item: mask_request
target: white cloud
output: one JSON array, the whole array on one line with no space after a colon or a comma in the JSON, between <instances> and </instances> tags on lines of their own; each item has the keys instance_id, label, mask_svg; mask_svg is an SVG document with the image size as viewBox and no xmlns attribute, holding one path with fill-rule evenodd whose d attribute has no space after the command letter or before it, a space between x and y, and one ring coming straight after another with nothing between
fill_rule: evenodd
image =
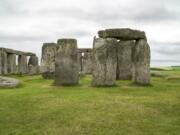
<instances>
[{"instance_id":1,"label":"white cloud","mask_svg":"<svg viewBox=\"0 0 180 135\"><path fill-rule=\"evenodd\" d=\"M147 34L151 47L153 60L158 59L178 59L179 55L170 54L174 51L179 52L179 44L177 45L171 44L175 42L179 43L180 29L180 8L179 10L180 0L158 0L154 1L150 0L105 0L56 0L33 0L29 1L21 0L0 0L0 18L1 22L0 33L0 46L27 51L31 51L36 52L40 57L41 47L43 42L56 42L58 38L77 38L79 47L92 47L93 36L95 36L100 29L116 27L127 27L144 30ZM165 44L169 42L169 45Z\"/></svg>"}]
</instances>

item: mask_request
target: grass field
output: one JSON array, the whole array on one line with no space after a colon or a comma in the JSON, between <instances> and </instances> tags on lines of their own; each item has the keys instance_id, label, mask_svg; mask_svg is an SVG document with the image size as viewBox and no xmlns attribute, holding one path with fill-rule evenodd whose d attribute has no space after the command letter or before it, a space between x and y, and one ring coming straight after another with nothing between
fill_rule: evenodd
<instances>
[{"instance_id":1,"label":"grass field","mask_svg":"<svg viewBox=\"0 0 180 135\"><path fill-rule=\"evenodd\" d=\"M82 76L79 85L74 87L56 87L52 86L52 80L44 80L39 76L33 76L15 77L21 80L21 85L19 88L9 89L0 89L0 135L180 135L180 70L171 71L160 71L167 76L161 78L153 77L152 80L152 86L144 87L133 86L130 81L117 81L117 87L99 88L90 88L91 76Z\"/></svg>"}]
</instances>

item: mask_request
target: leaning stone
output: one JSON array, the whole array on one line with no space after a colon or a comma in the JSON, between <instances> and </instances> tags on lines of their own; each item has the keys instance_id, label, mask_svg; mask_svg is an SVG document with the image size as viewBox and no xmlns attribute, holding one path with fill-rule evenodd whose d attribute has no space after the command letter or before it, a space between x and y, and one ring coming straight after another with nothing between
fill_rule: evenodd
<instances>
[{"instance_id":1,"label":"leaning stone","mask_svg":"<svg viewBox=\"0 0 180 135\"><path fill-rule=\"evenodd\" d=\"M120 80L131 80L132 78L132 50L135 44L135 41L131 40L129 41L121 41L118 43L117 50L117 61L118 59L117 66L117 79Z\"/></svg>"},{"instance_id":2,"label":"leaning stone","mask_svg":"<svg viewBox=\"0 0 180 135\"><path fill-rule=\"evenodd\" d=\"M55 59L55 80L54 84L58 86L63 85L73 85L78 84L79 78L78 61L78 56L77 43L76 39L60 39L59 41L58 39L57 51Z\"/></svg>"},{"instance_id":3,"label":"leaning stone","mask_svg":"<svg viewBox=\"0 0 180 135\"><path fill-rule=\"evenodd\" d=\"M98 34L100 38L115 38L123 40L135 40L142 39L146 39L146 36L144 31L135 30L127 28L121 28L117 29L108 29L99 31Z\"/></svg>"},{"instance_id":4,"label":"leaning stone","mask_svg":"<svg viewBox=\"0 0 180 135\"><path fill-rule=\"evenodd\" d=\"M4 77L0 76L0 88L13 88L18 86L20 82L16 79L7 77Z\"/></svg>"},{"instance_id":5,"label":"leaning stone","mask_svg":"<svg viewBox=\"0 0 180 135\"><path fill-rule=\"evenodd\" d=\"M93 73L92 71L93 77L92 82L92 86L111 86L115 85L116 79L117 60L117 52L116 54L117 40L115 39L110 38L106 39L99 38L95 39L94 38L93 51Z\"/></svg>"},{"instance_id":6,"label":"leaning stone","mask_svg":"<svg viewBox=\"0 0 180 135\"><path fill-rule=\"evenodd\" d=\"M150 83L150 48L146 40L142 39L141 39L137 41L134 48L133 53L133 81L135 84L142 85L149 85Z\"/></svg>"},{"instance_id":7,"label":"leaning stone","mask_svg":"<svg viewBox=\"0 0 180 135\"><path fill-rule=\"evenodd\" d=\"M42 49L42 57L41 61L40 72L41 72L44 79L49 78L53 79L54 78L53 74L55 73L53 73L55 70L55 57L56 49L57 45L54 43L44 43Z\"/></svg>"}]
</instances>

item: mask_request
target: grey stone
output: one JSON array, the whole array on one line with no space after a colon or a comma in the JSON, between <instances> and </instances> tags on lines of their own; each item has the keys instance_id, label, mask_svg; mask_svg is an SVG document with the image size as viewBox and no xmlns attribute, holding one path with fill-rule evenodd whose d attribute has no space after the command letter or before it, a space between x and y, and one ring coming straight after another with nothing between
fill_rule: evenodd
<instances>
[{"instance_id":1,"label":"grey stone","mask_svg":"<svg viewBox=\"0 0 180 135\"><path fill-rule=\"evenodd\" d=\"M43 79L49 78L53 79L54 77L55 76L52 76L52 74L55 70L55 57L56 49L57 45L54 43L44 43L42 49L42 56L41 61L40 72L41 72L43 77L45 78Z\"/></svg>"},{"instance_id":2,"label":"grey stone","mask_svg":"<svg viewBox=\"0 0 180 135\"><path fill-rule=\"evenodd\" d=\"M0 51L0 73L5 75L6 74L8 73L8 68L7 57L7 53L4 48L1 48Z\"/></svg>"},{"instance_id":3,"label":"grey stone","mask_svg":"<svg viewBox=\"0 0 180 135\"><path fill-rule=\"evenodd\" d=\"M28 63L28 68L29 72L28 70L29 74L33 75L34 74L38 74L39 72L38 59L38 57L36 56L31 56Z\"/></svg>"},{"instance_id":4,"label":"grey stone","mask_svg":"<svg viewBox=\"0 0 180 135\"><path fill-rule=\"evenodd\" d=\"M14 54L8 53L7 56L8 72L8 73L13 74L17 73L16 72L16 55Z\"/></svg>"},{"instance_id":5,"label":"grey stone","mask_svg":"<svg viewBox=\"0 0 180 135\"><path fill-rule=\"evenodd\" d=\"M118 59L117 66L117 79L122 80L131 80L132 78L132 63L133 65L132 60L132 50L135 44L135 41L131 40L129 41L121 41L118 43L117 50L117 61Z\"/></svg>"},{"instance_id":6,"label":"grey stone","mask_svg":"<svg viewBox=\"0 0 180 135\"><path fill-rule=\"evenodd\" d=\"M0 88L13 88L18 86L20 82L16 79L7 77L4 77L0 76Z\"/></svg>"},{"instance_id":7,"label":"grey stone","mask_svg":"<svg viewBox=\"0 0 180 135\"><path fill-rule=\"evenodd\" d=\"M150 72L152 77L166 77L166 74L160 73L162 72L153 71L151 72Z\"/></svg>"},{"instance_id":8,"label":"grey stone","mask_svg":"<svg viewBox=\"0 0 180 135\"><path fill-rule=\"evenodd\" d=\"M41 73L43 78L46 79L54 79L54 72L49 71Z\"/></svg>"},{"instance_id":9,"label":"grey stone","mask_svg":"<svg viewBox=\"0 0 180 135\"><path fill-rule=\"evenodd\" d=\"M63 85L73 85L78 84L79 79L78 62L78 56L77 43L76 39L59 39L58 42L57 51L55 59L55 79L54 84L58 86Z\"/></svg>"},{"instance_id":10,"label":"grey stone","mask_svg":"<svg viewBox=\"0 0 180 135\"><path fill-rule=\"evenodd\" d=\"M78 52L78 66L79 72L82 72L82 53L80 52Z\"/></svg>"},{"instance_id":11,"label":"grey stone","mask_svg":"<svg viewBox=\"0 0 180 135\"><path fill-rule=\"evenodd\" d=\"M133 58L132 56L133 60L133 81L135 84L142 85L149 85L150 83L150 48L146 40L142 39L141 39L137 41L133 50Z\"/></svg>"},{"instance_id":12,"label":"grey stone","mask_svg":"<svg viewBox=\"0 0 180 135\"><path fill-rule=\"evenodd\" d=\"M24 74L28 73L27 59L27 56L23 55L19 55L18 60L18 73L20 74Z\"/></svg>"},{"instance_id":13,"label":"grey stone","mask_svg":"<svg viewBox=\"0 0 180 135\"><path fill-rule=\"evenodd\" d=\"M92 52L85 52L83 58L83 62L82 60L83 64L82 62L83 71L81 71L85 74L91 74L92 72L92 63L93 65L92 60Z\"/></svg>"},{"instance_id":14,"label":"grey stone","mask_svg":"<svg viewBox=\"0 0 180 135\"><path fill-rule=\"evenodd\" d=\"M92 74L93 74L92 82L92 86L111 86L115 85L116 79L117 60L117 53L116 49L117 45L117 41L116 39L108 38L107 39L97 38L98 39L94 39L93 48L93 70Z\"/></svg>"},{"instance_id":15,"label":"grey stone","mask_svg":"<svg viewBox=\"0 0 180 135\"><path fill-rule=\"evenodd\" d=\"M137 30L135 30L127 28L120 28L118 29L108 29L99 31L98 34L100 38L115 38L125 40L135 40L142 39L146 39L146 37L145 32Z\"/></svg>"}]
</instances>

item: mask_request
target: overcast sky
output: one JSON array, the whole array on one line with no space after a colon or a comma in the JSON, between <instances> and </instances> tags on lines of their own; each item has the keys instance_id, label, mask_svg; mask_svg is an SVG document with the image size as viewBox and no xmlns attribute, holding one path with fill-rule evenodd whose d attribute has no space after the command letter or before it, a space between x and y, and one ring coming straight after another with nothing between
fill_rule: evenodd
<instances>
[{"instance_id":1,"label":"overcast sky","mask_svg":"<svg viewBox=\"0 0 180 135\"><path fill-rule=\"evenodd\" d=\"M97 30L108 28L116 28L127 27L142 30L146 32L152 53L152 64L162 61L167 64L170 62L179 63L180 66L180 0L0 0L0 47L5 47L25 51L35 52L40 57L41 53L41 49L43 42L56 42L60 38L77 38L79 47L83 48L92 47L93 36L97 35Z\"/></svg>"}]
</instances>

